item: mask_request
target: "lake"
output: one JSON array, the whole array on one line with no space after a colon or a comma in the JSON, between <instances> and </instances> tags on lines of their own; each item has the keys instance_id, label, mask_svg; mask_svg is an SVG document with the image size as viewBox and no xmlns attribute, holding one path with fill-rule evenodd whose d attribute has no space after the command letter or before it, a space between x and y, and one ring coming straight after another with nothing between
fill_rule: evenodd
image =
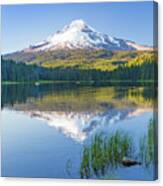
<instances>
[{"instance_id":1,"label":"lake","mask_svg":"<svg viewBox=\"0 0 163 186\"><path fill-rule=\"evenodd\" d=\"M28 84L20 84L16 85L2 85L2 101L1 105L2 109L1 115L2 125L2 176L13 177L37 177L66 178L109 179L126 179L153 180L156 173L156 156L154 152L155 146L155 142L154 129L156 128L154 120L154 105L156 101L155 94L153 86L113 86L109 85L97 86L85 86L70 84L41 84L37 86Z\"/></svg>"}]
</instances>

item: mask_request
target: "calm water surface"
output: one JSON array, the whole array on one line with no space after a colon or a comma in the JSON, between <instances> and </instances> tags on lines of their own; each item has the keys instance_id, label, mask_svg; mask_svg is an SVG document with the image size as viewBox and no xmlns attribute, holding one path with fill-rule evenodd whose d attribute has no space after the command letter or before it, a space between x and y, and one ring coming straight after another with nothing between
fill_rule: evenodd
<instances>
[{"instance_id":1,"label":"calm water surface","mask_svg":"<svg viewBox=\"0 0 163 186\"><path fill-rule=\"evenodd\" d=\"M2 122L3 126L2 131L2 176L37 177L68 178L82 178L81 171L85 171L86 178L105 179L130 179L153 180L155 171L154 160L145 155L141 155L140 143L143 139L148 138L149 124L153 117L153 106L155 101L154 96L153 87L133 87L91 86L51 85L42 85L38 86L26 85L4 85L2 88ZM85 154L85 147L91 149L93 142L98 135L103 135L107 140L117 132L124 133L132 140L132 149L134 156L125 158L133 159L140 163L133 166L125 166L118 160L113 161L116 166L109 166L102 171L100 169L95 172L91 160L87 160ZM141 158L143 156L148 158Z\"/></svg>"}]
</instances>

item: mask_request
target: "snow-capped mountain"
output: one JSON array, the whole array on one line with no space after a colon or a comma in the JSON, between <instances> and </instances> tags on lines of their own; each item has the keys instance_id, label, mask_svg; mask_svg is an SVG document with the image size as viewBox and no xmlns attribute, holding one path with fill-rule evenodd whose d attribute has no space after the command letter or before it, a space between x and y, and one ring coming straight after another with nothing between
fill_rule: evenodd
<instances>
[{"instance_id":1,"label":"snow-capped mountain","mask_svg":"<svg viewBox=\"0 0 163 186\"><path fill-rule=\"evenodd\" d=\"M95 29L88 25L82 20L75 20L70 23L70 24L65 26L61 31L58 31L54 34L50 36L45 40L41 42L34 45L32 45L24 50L22 51L26 52L49 51L64 49L104 49L113 51L116 50L151 50L151 48L146 46L139 45L132 41L126 40L121 39L109 36L106 34L101 33L95 30Z\"/></svg>"}]
</instances>

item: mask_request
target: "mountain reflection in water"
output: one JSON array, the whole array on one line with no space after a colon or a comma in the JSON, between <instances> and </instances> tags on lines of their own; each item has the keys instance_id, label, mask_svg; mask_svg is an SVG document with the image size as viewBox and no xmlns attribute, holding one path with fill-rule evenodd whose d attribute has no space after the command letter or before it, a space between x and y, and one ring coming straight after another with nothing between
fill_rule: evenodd
<instances>
[{"instance_id":1,"label":"mountain reflection in water","mask_svg":"<svg viewBox=\"0 0 163 186\"><path fill-rule=\"evenodd\" d=\"M69 84L45 84L37 86L25 84L20 85L2 85L2 114L3 122L2 151L3 149L2 160L3 168L2 173L7 176L40 177L74 178L87 177L87 173L88 165L93 165L95 172L100 170L107 169L104 159L102 157L98 166L93 159L88 160L88 154L95 154L95 158L99 159L98 157L101 153L100 149L96 152L89 150L87 154L87 148L93 148L92 144L97 143L97 148L100 140L94 141L95 137L104 132L109 144L110 137L114 135L116 131L121 131L132 137L132 141L131 146L137 149L141 140L141 149L151 149L151 146L146 146L148 139L143 137L148 134L148 128L149 120L153 118L154 110L154 104L156 100L153 87L147 86L126 86L122 87L118 86L80 86ZM114 173L118 179L144 179L148 180L152 179L154 174L153 167L150 167L146 172L144 166L132 166L126 174L122 166L118 167ZM142 151L142 156L148 163L151 158L147 155L149 154ZM109 156L115 161L116 156L113 154ZM95 174L90 178L102 178ZM109 179L110 175L103 175L103 178ZM118 147L115 142L114 151L116 152ZM124 157L120 156L118 162ZM65 170L68 165L68 172ZM124 143L124 149L126 144ZM10 165L8 162L12 162Z\"/></svg>"},{"instance_id":2,"label":"mountain reflection in water","mask_svg":"<svg viewBox=\"0 0 163 186\"><path fill-rule=\"evenodd\" d=\"M89 136L98 129L110 124L112 124L125 119L130 118L135 116L135 112L140 114L149 110L145 109L143 110L135 109L113 109L107 111L103 113L78 113L72 112L68 113L64 112L57 112L49 111L51 112L35 111L26 111L26 115L27 114L32 117L36 118L45 122L48 126L53 127L54 127L61 132L67 136L79 142L81 142L85 140Z\"/></svg>"}]
</instances>

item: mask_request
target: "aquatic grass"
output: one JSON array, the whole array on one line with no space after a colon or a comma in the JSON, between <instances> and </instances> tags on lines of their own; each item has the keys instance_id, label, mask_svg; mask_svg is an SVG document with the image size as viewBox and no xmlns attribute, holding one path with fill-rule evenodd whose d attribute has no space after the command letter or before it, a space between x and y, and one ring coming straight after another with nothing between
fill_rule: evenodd
<instances>
[{"instance_id":1,"label":"aquatic grass","mask_svg":"<svg viewBox=\"0 0 163 186\"><path fill-rule=\"evenodd\" d=\"M140 140L140 154L141 160L146 167L150 166L153 163L155 154L155 145L154 136L155 138L154 133L155 135L154 131L155 123L153 119L152 118L149 122L147 133L147 134L143 136Z\"/></svg>"},{"instance_id":2,"label":"aquatic grass","mask_svg":"<svg viewBox=\"0 0 163 186\"><path fill-rule=\"evenodd\" d=\"M106 136L104 133L96 134L92 140L91 144L86 146L84 146L81 164L80 168L80 172L81 178L89 178L93 176L95 176L100 179L101 177L105 178L112 174L112 171L117 169L117 168L125 165L123 163L125 158L130 161L135 163L132 165L136 165L136 164L148 167L154 162L155 151L154 146L154 121L152 118L149 122L148 128L147 130L147 134L140 138L139 145L137 151L135 151L135 144L133 143L133 139L129 134L122 131L118 130L110 135L111 136Z\"/></svg>"},{"instance_id":3,"label":"aquatic grass","mask_svg":"<svg viewBox=\"0 0 163 186\"><path fill-rule=\"evenodd\" d=\"M92 175L94 175L97 177L105 176L106 172L107 172L109 167L114 168L116 168L122 164L122 160L125 156L129 157L132 155L133 149L132 151L133 145L131 137L125 133L121 131L117 131L109 137L107 137L103 134L96 134L90 146L85 146L83 152L82 160L81 164L80 171L81 178L88 178Z\"/></svg>"},{"instance_id":4,"label":"aquatic grass","mask_svg":"<svg viewBox=\"0 0 163 186\"><path fill-rule=\"evenodd\" d=\"M85 146L83 152L83 160L81 164L80 171L81 178L89 178L91 176L90 173L90 149L89 148Z\"/></svg>"}]
</instances>

